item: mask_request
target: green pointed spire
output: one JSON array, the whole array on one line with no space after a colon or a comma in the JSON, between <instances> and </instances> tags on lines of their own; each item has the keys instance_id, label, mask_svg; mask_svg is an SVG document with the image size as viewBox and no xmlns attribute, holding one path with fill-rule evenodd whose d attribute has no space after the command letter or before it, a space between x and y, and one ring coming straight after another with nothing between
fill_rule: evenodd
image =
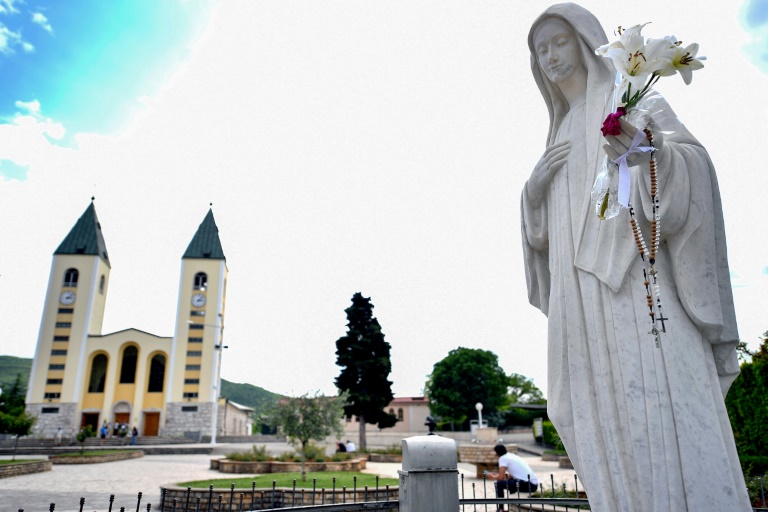
<instances>
[{"instance_id":1,"label":"green pointed spire","mask_svg":"<svg viewBox=\"0 0 768 512\"><path fill-rule=\"evenodd\" d=\"M216 225L211 208L207 214L186 250L182 259L217 259L226 260L220 241Z\"/></svg>"},{"instance_id":2,"label":"green pointed spire","mask_svg":"<svg viewBox=\"0 0 768 512\"><path fill-rule=\"evenodd\" d=\"M96 213L92 197L92 201L54 253L54 255L61 254L68 254L97 255L109 265L110 264L108 255L100 224Z\"/></svg>"}]
</instances>

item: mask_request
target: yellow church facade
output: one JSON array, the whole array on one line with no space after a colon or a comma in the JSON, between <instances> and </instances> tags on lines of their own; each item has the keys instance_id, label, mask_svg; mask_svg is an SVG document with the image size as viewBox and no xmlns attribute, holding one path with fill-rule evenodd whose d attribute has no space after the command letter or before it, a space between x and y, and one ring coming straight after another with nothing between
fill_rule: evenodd
<instances>
[{"instance_id":1,"label":"yellow church facade","mask_svg":"<svg viewBox=\"0 0 768 512\"><path fill-rule=\"evenodd\" d=\"M227 404L219 395L226 287L228 270L212 211L208 212L182 257L175 331L173 337L162 337L133 328L105 334L102 330L111 266L93 201L54 253L37 344L26 397L27 410L38 417L36 436L52 436L59 429L76 431L87 424L97 431L103 423L124 423L139 430L139 435L199 438L223 433Z\"/></svg>"}]
</instances>

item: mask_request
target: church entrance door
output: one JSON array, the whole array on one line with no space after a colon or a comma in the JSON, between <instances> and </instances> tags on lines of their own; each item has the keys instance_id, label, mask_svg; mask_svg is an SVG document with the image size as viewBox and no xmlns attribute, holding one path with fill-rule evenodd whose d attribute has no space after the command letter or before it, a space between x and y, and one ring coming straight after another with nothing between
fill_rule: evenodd
<instances>
[{"instance_id":1,"label":"church entrance door","mask_svg":"<svg viewBox=\"0 0 768 512\"><path fill-rule=\"evenodd\" d=\"M81 427L86 427L84 426L90 425L94 432L98 434L99 428L99 419L100 413L83 413L81 420Z\"/></svg>"},{"instance_id":2,"label":"church entrance door","mask_svg":"<svg viewBox=\"0 0 768 512\"><path fill-rule=\"evenodd\" d=\"M144 412L143 432L143 436L158 436L160 414L159 412Z\"/></svg>"},{"instance_id":3,"label":"church entrance door","mask_svg":"<svg viewBox=\"0 0 768 512\"><path fill-rule=\"evenodd\" d=\"M130 413L115 413L115 422L122 425L124 422L127 426L128 425L130 421Z\"/></svg>"}]
</instances>

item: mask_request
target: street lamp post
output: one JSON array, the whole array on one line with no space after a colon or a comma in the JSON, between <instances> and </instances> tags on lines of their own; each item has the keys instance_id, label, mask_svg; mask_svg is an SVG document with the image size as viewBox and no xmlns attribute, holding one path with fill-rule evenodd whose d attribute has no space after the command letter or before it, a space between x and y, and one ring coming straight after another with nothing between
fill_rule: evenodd
<instances>
[{"instance_id":1,"label":"street lamp post","mask_svg":"<svg viewBox=\"0 0 768 512\"><path fill-rule=\"evenodd\" d=\"M212 416L211 445L216 443L219 399L221 392L221 369L223 349L229 348L223 344L223 333L224 327L222 321L222 316L220 312L218 315L219 320L219 324L209 324L192 322L191 320L187 322L192 325L201 325L205 327L213 327L219 329L219 333L218 342L214 342L214 349L218 351L216 362L216 380L214 390L214 396Z\"/></svg>"},{"instance_id":2,"label":"street lamp post","mask_svg":"<svg viewBox=\"0 0 768 512\"><path fill-rule=\"evenodd\" d=\"M478 413L478 428L483 428L482 416L483 404L479 402L477 403L476 403L475 407Z\"/></svg>"}]
</instances>

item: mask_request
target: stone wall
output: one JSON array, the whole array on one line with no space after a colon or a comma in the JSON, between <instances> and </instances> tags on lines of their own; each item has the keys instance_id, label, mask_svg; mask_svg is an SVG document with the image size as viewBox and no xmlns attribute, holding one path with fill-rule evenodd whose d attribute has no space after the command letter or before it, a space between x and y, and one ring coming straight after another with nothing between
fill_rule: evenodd
<instances>
[{"instance_id":1,"label":"stone wall","mask_svg":"<svg viewBox=\"0 0 768 512\"><path fill-rule=\"evenodd\" d=\"M237 461L226 459L212 459L210 463L211 469L216 469L220 472L225 473L248 474L262 474L292 472L301 472L301 462L262 461L264 462L250 461ZM350 460L334 462L305 462L305 471L310 472L331 471L335 472L342 471L360 471L366 467L366 461L363 459L350 459Z\"/></svg>"},{"instance_id":2,"label":"stone wall","mask_svg":"<svg viewBox=\"0 0 768 512\"><path fill-rule=\"evenodd\" d=\"M166 417L165 424L160 430L160 435L170 437L192 437L194 433L200 434L198 437L211 434L213 402L178 402L166 404ZM197 411L191 412L182 410L190 407L197 407Z\"/></svg>"},{"instance_id":3,"label":"stone wall","mask_svg":"<svg viewBox=\"0 0 768 512\"><path fill-rule=\"evenodd\" d=\"M41 472L52 470L52 463L47 460L39 460L41 461L21 462L14 464L6 464L0 465L0 478L3 478Z\"/></svg>"},{"instance_id":4,"label":"stone wall","mask_svg":"<svg viewBox=\"0 0 768 512\"><path fill-rule=\"evenodd\" d=\"M34 403L25 405L27 412L37 417L37 421L33 430L32 437L39 438L54 438L59 427L62 427L63 437L67 441L74 430L76 424L76 420L75 416L77 408L77 403L52 403ZM48 409L58 409L58 412L52 413L49 412L43 413L43 408Z\"/></svg>"}]
</instances>

